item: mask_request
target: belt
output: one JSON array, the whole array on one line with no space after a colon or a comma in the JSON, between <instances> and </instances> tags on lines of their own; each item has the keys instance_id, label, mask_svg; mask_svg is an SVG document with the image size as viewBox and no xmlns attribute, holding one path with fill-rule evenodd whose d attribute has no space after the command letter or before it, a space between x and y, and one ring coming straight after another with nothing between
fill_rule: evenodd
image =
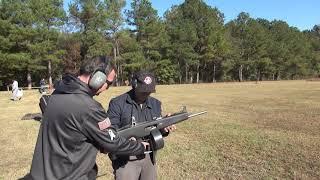
<instances>
[{"instance_id":1,"label":"belt","mask_svg":"<svg viewBox=\"0 0 320 180\"><path fill-rule=\"evenodd\" d=\"M129 156L127 160L131 161L144 159L144 158L147 156L143 154L141 155L133 156Z\"/></svg>"}]
</instances>

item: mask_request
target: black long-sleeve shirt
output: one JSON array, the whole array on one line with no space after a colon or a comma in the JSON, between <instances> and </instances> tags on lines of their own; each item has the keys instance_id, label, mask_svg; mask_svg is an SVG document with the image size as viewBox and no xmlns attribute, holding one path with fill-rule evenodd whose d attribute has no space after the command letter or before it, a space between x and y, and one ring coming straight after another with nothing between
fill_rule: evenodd
<instances>
[{"instance_id":1,"label":"black long-sleeve shirt","mask_svg":"<svg viewBox=\"0 0 320 180\"><path fill-rule=\"evenodd\" d=\"M149 96L146 100L142 105L142 107L134 101L134 91L133 89L121 95L114 98L110 101L109 106L107 113L113 127L117 129L125 127L129 127L132 126L133 122L139 124L148 121L153 121L160 117L162 112L161 103L158 99ZM120 159L128 159L127 155L121 156L117 156L121 158L116 159L114 155L119 155L111 153L109 156L112 161L117 161ZM169 132L165 132L164 130L160 130L163 136L168 136ZM156 151L151 154L153 162L155 162L155 157Z\"/></svg>"}]
</instances>

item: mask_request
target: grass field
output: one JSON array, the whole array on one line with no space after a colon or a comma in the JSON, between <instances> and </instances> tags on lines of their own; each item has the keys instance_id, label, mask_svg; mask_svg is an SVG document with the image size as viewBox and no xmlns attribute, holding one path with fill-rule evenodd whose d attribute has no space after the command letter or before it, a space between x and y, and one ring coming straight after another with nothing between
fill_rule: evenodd
<instances>
[{"instance_id":1,"label":"grass field","mask_svg":"<svg viewBox=\"0 0 320 180\"><path fill-rule=\"evenodd\" d=\"M320 179L320 82L298 81L279 81L275 82L218 83L214 84L158 86L154 96L162 100L164 113L178 111L182 105L186 105L189 112L208 111L208 113L177 125L177 130L165 139L165 148L158 152L158 176L160 180L220 179ZM6 92L0 92L0 142L1 146L0 163L0 179L16 179L26 174L29 170L40 123L32 120L24 121L19 119L26 113L31 113L39 112L38 103L41 94L35 91L25 91L23 99L17 103L9 100L10 94ZM109 160L105 155L98 154L99 180L112 179L112 171ZM95 99L107 107L109 99L126 91L129 87L112 88Z\"/></svg>"}]
</instances>

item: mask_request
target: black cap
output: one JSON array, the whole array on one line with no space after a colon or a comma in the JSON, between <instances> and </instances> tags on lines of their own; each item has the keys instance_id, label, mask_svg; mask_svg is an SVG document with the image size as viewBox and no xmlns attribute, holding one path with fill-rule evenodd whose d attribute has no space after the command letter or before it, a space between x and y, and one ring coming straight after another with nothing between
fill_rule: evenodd
<instances>
[{"instance_id":1,"label":"black cap","mask_svg":"<svg viewBox=\"0 0 320 180\"><path fill-rule=\"evenodd\" d=\"M137 92L151 92L149 93L155 92L155 88L156 84L155 79L153 73L148 72L144 71L139 71L133 75L132 84L133 89Z\"/></svg>"}]
</instances>

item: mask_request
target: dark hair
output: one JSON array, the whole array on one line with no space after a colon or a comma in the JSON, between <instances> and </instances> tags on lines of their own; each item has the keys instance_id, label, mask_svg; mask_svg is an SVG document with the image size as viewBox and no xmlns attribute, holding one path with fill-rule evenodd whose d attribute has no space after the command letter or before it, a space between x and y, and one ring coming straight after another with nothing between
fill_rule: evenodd
<instances>
[{"instance_id":1,"label":"dark hair","mask_svg":"<svg viewBox=\"0 0 320 180\"><path fill-rule=\"evenodd\" d=\"M113 62L110 57L104 56L95 56L97 57L90 58L86 58L81 65L79 75L90 75L94 72L98 70L105 73L107 76L112 70L116 71L116 68Z\"/></svg>"}]
</instances>

